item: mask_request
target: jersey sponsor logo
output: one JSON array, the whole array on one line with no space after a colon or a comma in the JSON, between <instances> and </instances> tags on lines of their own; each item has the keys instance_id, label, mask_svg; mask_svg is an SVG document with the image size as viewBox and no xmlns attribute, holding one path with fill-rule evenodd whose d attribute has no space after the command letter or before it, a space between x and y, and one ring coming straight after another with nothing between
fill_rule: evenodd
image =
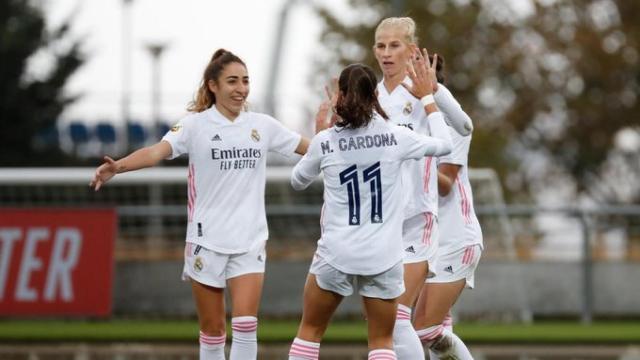
<instances>
[{"instance_id":1,"label":"jersey sponsor logo","mask_svg":"<svg viewBox=\"0 0 640 360\"><path fill-rule=\"evenodd\" d=\"M212 160L221 160L244 159L255 159L261 157L261 149L255 148L239 148L234 147L230 149L212 148Z\"/></svg>"},{"instance_id":2,"label":"jersey sponsor logo","mask_svg":"<svg viewBox=\"0 0 640 360\"><path fill-rule=\"evenodd\" d=\"M452 274L454 273L453 268L451 265L448 266L443 269L446 272L448 272Z\"/></svg>"},{"instance_id":3,"label":"jersey sponsor logo","mask_svg":"<svg viewBox=\"0 0 640 360\"><path fill-rule=\"evenodd\" d=\"M255 142L259 142L261 137L260 136L259 131L258 133L257 129L252 129L251 132L251 137Z\"/></svg>"},{"instance_id":4,"label":"jersey sponsor logo","mask_svg":"<svg viewBox=\"0 0 640 360\"><path fill-rule=\"evenodd\" d=\"M222 140L219 134L214 135L211 139L211 141L222 141Z\"/></svg>"},{"instance_id":5,"label":"jersey sponsor logo","mask_svg":"<svg viewBox=\"0 0 640 360\"><path fill-rule=\"evenodd\" d=\"M413 111L412 103L408 101L405 105L402 112L403 112L404 115L410 115Z\"/></svg>"},{"instance_id":6,"label":"jersey sponsor logo","mask_svg":"<svg viewBox=\"0 0 640 360\"><path fill-rule=\"evenodd\" d=\"M406 248L405 251L406 252L412 253L415 254L416 252L415 248L412 246L410 246Z\"/></svg>"},{"instance_id":7,"label":"jersey sponsor logo","mask_svg":"<svg viewBox=\"0 0 640 360\"><path fill-rule=\"evenodd\" d=\"M257 163L257 159L261 158L262 153L260 148L243 148L239 149L235 147L230 149L212 148L212 160L220 160L219 165L220 170L233 170L252 169L256 168Z\"/></svg>"},{"instance_id":8,"label":"jersey sponsor logo","mask_svg":"<svg viewBox=\"0 0 640 360\"><path fill-rule=\"evenodd\" d=\"M194 271L199 272L203 270L204 266L204 264L202 258L198 256L198 257L195 258L194 265L193 264Z\"/></svg>"},{"instance_id":9,"label":"jersey sponsor logo","mask_svg":"<svg viewBox=\"0 0 640 360\"><path fill-rule=\"evenodd\" d=\"M338 146L340 151L349 151L377 147L397 146L398 144L396 139L393 133L386 133L382 134L359 136L355 136L347 138L340 138L338 141Z\"/></svg>"},{"instance_id":10,"label":"jersey sponsor logo","mask_svg":"<svg viewBox=\"0 0 640 360\"><path fill-rule=\"evenodd\" d=\"M171 133L172 132L178 132L182 127L182 125L178 124L176 124L174 125L170 128Z\"/></svg>"}]
</instances>

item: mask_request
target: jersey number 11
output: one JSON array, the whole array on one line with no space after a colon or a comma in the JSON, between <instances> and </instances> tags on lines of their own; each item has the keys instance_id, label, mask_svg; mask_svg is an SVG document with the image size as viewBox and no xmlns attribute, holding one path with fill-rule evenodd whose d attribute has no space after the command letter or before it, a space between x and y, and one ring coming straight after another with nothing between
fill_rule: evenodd
<instances>
[{"instance_id":1,"label":"jersey number 11","mask_svg":"<svg viewBox=\"0 0 640 360\"><path fill-rule=\"evenodd\" d=\"M352 165L339 174L341 185L346 185L348 195L349 217L349 225L360 225L360 198L358 174L356 165ZM371 197L371 223L383 223L382 208L382 194L380 162L377 162L363 170L363 181L370 183Z\"/></svg>"}]
</instances>

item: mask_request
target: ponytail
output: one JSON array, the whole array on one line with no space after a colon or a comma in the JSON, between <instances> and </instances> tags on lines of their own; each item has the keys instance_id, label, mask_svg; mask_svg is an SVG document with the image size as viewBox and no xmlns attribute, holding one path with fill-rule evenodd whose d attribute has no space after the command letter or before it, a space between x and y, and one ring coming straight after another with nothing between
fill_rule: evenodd
<instances>
[{"instance_id":1,"label":"ponytail","mask_svg":"<svg viewBox=\"0 0 640 360\"><path fill-rule=\"evenodd\" d=\"M368 125L374 115L374 111L386 119L388 118L378 101L376 93L376 89L377 81L374 73L368 66L361 64L353 64L346 67L342 72L338 81L340 96L336 105L336 111L342 120L335 124L340 127L351 128L353 129L363 127Z\"/></svg>"},{"instance_id":2,"label":"ponytail","mask_svg":"<svg viewBox=\"0 0 640 360\"><path fill-rule=\"evenodd\" d=\"M236 55L224 49L218 49L212 56L210 61L204 71L202 79L194 100L190 102L187 108L187 111L192 112L201 112L206 110L216 103L215 95L209 88L208 83L212 80L216 82L227 64L235 62L240 64L246 67L243 61Z\"/></svg>"}]
</instances>

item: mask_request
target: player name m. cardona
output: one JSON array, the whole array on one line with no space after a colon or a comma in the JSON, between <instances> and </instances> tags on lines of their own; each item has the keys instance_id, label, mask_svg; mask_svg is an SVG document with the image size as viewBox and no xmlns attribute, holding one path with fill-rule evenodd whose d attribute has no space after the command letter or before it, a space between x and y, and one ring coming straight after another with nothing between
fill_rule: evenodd
<instances>
[{"instance_id":1,"label":"player name m. cardona","mask_svg":"<svg viewBox=\"0 0 640 360\"><path fill-rule=\"evenodd\" d=\"M256 159L261 157L261 149L255 148L239 148L234 147L229 149L212 148L212 159L215 160L240 159Z\"/></svg>"},{"instance_id":2,"label":"player name m. cardona","mask_svg":"<svg viewBox=\"0 0 640 360\"><path fill-rule=\"evenodd\" d=\"M396 139L393 133L382 133L384 134L368 135L347 137L338 139L338 147L340 151L349 151L377 147L397 146L398 144ZM330 141L321 142L322 154L333 152L330 145Z\"/></svg>"}]
</instances>

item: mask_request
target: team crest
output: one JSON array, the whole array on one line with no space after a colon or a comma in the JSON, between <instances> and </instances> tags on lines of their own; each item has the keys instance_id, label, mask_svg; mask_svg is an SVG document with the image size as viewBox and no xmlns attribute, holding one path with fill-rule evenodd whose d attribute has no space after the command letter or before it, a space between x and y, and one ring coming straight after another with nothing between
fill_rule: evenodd
<instances>
[{"instance_id":1,"label":"team crest","mask_svg":"<svg viewBox=\"0 0 640 360\"><path fill-rule=\"evenodd\" d=\"M252 129L251 133L251 137L255 142L259 142L260 140L260 135L256 129Z\"/></svg>"},{"instance_id":2,"label":"team crest","mask_svg":"<svg viewBox=\"0 0 640 360\"><path fill-rule=\"evenodd\" d=\"M204 264L201 257L197 256L194 263L194 269L197 273L198 272L202 271Z\"/></svg>"},{"instance_id":3,"label":"team crest","mask_svg":"<svg viewBox=\"0 0 640 360\"><path fill-rule=\"evenodd\" d=\"M413 109L412 107L412 103L411 102L407 102L404 107L403 109L403 113L404 115L408 115L412 113Z\"/></svg>"},{"instance_id":4,"label":"team crest","mask_svg":"<svg viewBox=\"0 0 640 360\"><path fill-rule=\"evenodd\" d=\"M180 130L182 126L183 125L177 124L176 124L174 125L170 128L171 133L172 132L176 132Z\"/></svg>"}]
</instances>

